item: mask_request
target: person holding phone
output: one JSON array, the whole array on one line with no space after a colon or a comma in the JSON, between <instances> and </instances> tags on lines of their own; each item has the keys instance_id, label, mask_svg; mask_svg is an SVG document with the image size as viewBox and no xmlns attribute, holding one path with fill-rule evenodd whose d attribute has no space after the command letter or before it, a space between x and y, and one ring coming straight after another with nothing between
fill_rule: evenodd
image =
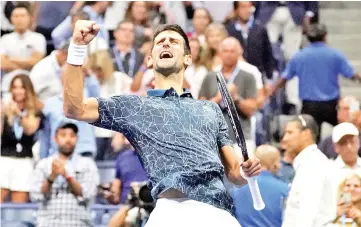
<instances>
[{"instance_id":1,"label":"person holding phone","mask_svg":"<svg viewBox=\"0 0 361 227\"><path fill-rule=\"evenodd\" d=\"M348 227L361 227L361 176L357 174L351 174L345 178L342 182L339 187L338 194L339 201L337 205L337 215L333 223L337 226Z\"/></svg>"}]
</instances>

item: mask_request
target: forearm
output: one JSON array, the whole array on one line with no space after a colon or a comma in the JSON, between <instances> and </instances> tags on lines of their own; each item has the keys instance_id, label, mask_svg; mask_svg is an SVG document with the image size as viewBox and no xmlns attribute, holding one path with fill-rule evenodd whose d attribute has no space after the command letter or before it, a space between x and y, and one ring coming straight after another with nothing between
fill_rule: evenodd
<instances>
[{"instance_id":1,"label":"forearm","mask_svg":"<svg viewBox=\"0 0 361 227\"><path fill-rule=\"evenodd\" d=\"M214 102L216 102L214 103L220 104L222 100L222 97L219 91L218 91L216 95L208 100Z\"/></svg>"},{"instance_id":2,"label":"forearm","mask_svg":"<svg viewBox=\"0 0 361 227\"><path fill-rule=\"evenodd\" d=\"M123 227L125 224L125 220L127 216L129 207L127 205L123 205L117 213L111 218L109 222L108 227Z\"/></svg>"},{"instance_id":3,"label":"forearm","mask_svg":"<svg viewBox=\"0 0 361 227\"><path fill-rule=\"evenodd\" d=\"M241 174L240 163L239 159L232 146L226 146L221 149L221 154L223 165L224 165L227 178L233 183L237 185L242 185L246 184L246 180L243 178Z\"/></svg>"},{"instance_id":4,"label":"forearm","mask_svg":"<svg viewBox=\"0 0 361 227\"><path fill-rule=\"evenodd\" d=\"M68 183L70 187L72 193L76 196L83 196L81 184L74 178L72 177L68 178L67 179Z\"/></svg>"},{"instance_id":5,"label":"forearm","mask_svg":"<svg viewBox=\"0 0 361 227\"><path fill-rule=\"evenodd\" d=\"M279 89L284 87L287 81L286 79L282 78L280 78L277 82L275 86L273 88L271 92L271 96L275 95L275 94Z\"/></svg>"},{"instance_id":6,"label":"forearm","mask_svg":"<svg viewBox=\"0 0 361 227\"><path fill-rule=\"evenodd\" d=\"M235 103L243 113L246 117L250 118L258 109L258 104L257 100L243 99L239 99L241 100L235 100Z\"/></svg>"},{"instance_id":7,"label":"forearm","mask_svg":"<svg viewBox=\"0 0 361 227\"><path fill-rule=\"evenodd\" d=\"M138 71L135 76L133 80L130 88L131 92L138 92L141 86L141 85L145 71L139 70Z\"/></svg>"},{"instance_id":8,"label":"forearm","mask_svg":"<svg viewBox=\"0 0 361 227\"><path fill-rule=\"evenodd\" d=\"M40 61L43 57L42 55L38 55L40 56L35 56L27 58L10 58L10 61L17 65L19 68L26 69L31 69L36 63Z\"/></svg>"},{"instance_id":9,"label":"forearm","mask_svg":"<svg viewBox=\"0 0 361 227\"><path fill-rule=\"evenodd\" d=\"M83 71L82 66L78 66L67 64L65 71L64 86L64 102L63 106L66 117L76 119L83 115L84 111L84 103L83 96L84 84Z\"/></svg>"},{"instance_id":10,"label":"forearm","mask_svg":"<svg viewBox=\"0 0 361 227\"><path fill-rule=\"evenodd\" d=\"M47 179L43 181L41 188L41 193L44 194L48 194L50 193L52 184L47 180Z\"/></svg>"},{"instance_id":11,"label":"forearm","mask_svg":"<svg viewBox=\"0 0 361 227\"><path fill-rule=\"evenodd\" d=\"M10 71L15 70L20 68L20 66L19 66L14 62L10 60L8 60L10 59L4 56L1 56L1 69L5 71Z\"/></svg>"},{"instance_id":12,"label":"forearm","mask_svg":"<svg viewBox=\"0 0 361 227\"><path fill-rule=\"evenodd\" d=\"M352 79L360 83L361 83L361 75L357 74L355 74L352 78L351 76Z\"/></svg>"}]
</instances>

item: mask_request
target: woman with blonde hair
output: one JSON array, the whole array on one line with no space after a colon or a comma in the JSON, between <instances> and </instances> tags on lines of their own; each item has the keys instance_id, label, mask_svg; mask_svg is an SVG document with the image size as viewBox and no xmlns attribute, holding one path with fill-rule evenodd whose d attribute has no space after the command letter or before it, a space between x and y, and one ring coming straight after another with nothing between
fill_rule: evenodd
<instances>
[{"instance_id":1,"label":"woman with blonde hair","mask_svg":"<svg viewBox=\"0 0 361 227\"><path fill-rule=\"evenodd\" d=\"M206 66L207 70L211 71L215 69L218 66L222 64L222 62L219 56L218 55L218 51L220 43L228 36L228 33L226 29L223 24L217 23L211 23L207 28L205 32L205 37L207 45L207 48L202 55L202 60Z\"/></svg>"},{"instance_id":2,"label":"woman with blonde hair","mask_svg":"<svg viewBox=\"0 0 361 227\"><path fill-rule=\"evenodd\" d=\"M0 173L1 195L1 202L4 202L11 192L11 202L16 203L24 203L28 202L29 182L29 178L33 170L33 157L32 148L36 141L35 137L40 127L43 116L41 112L42 106L35 93L33 85L30 79L27 75L20 74L14 77L10 84L11 99L7 104L2 105L1 116L1 142Z\"/></svg>"},{"instance_id":3,"label":"woman with blonde hair","mask_svg":"<svg viewBox=\"0 0 361 227\"><path fill-rule=\"evenodd\" d=\"M361 176L357 174L351 174L344 179L341 183L338 190L338 198L337 211L337 215L333 223L337 226L348 227L361 227Z\"/></svg>"},{"instance_id":4,"label":"woman with blonde hair","mask_svg":"<svg viewBox=\"0 0 361 227\"><path fill-rule=\"evenodd\" d=\"M103 97L109 98L116 95L120 95L129 93L131 82L132 84L132 79L126 74L118 71L114 71L114 64L112 59L108 51L98 51L90 55L88 65L89 72L95 75L98 80L100 84L100 96ZM117 155L113 152L121 149L123 139L117 134L105 129L95 127L95 132L97 144L97 151L96 160L112 159Z\"/></svg>"}]
</instances>

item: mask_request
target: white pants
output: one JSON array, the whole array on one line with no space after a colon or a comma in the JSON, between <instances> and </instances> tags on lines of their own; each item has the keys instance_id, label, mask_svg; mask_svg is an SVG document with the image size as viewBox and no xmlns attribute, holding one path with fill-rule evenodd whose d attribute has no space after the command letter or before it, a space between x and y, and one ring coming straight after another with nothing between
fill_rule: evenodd
<instances>
[{"instance_id":1,"label":"white pants","mask_svg":"<svg viewBox=\"0 0 361 227\"><path fill-rule=\"evenodd\" d=\"M168 199L162 198L157 201L155 208L151 214L149 219L145 227L240 227L240 225L236 218L226 211L207 204L192 200L188 199Z\"/></svg>"},{"instance_id":2,"label":"white pants","mask_svg":"<svg viewBox=\"0 0 361 227\"><path fill-rule=\"evenodd\" d=\"M34 164L32 158L22 158L4 157L0 157L0 184L1 188L9 189L10 191L29 192L30 186L30 178L34 168L33 167Z\"/></svg>"},{"instance_id":3,"label":"white pants","mask_svg":"<svg viewBox=\"0 0 361 227\"><path fill-rule=\"evenodd\" d=\"M276 43L282 33L283 37L283 51L286 61L289 61L295 53L299 51L302 41L302 25L296 25L293 20L288 7L278 7L274 12L270 20L266 26L269 37L271 43ZM298 90L298 86L299 82L297 77L295 77L288 81L285 88L286 90L287 101L295 105L298 113L301 108L301 102L299 98Z\"/></svg>"}]
</instances>

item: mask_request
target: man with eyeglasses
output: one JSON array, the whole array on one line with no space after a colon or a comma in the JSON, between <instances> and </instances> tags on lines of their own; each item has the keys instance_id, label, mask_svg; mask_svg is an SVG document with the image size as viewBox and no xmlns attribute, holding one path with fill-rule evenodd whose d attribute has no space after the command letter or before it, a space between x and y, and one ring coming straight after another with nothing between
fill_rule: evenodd
<instances>
[{"instance_id":1,"label":"man with eyeglasses","mask_svg":"<svg viewBox=\"0 0 361 227\"><path fill-rule=\"evenodd\" d=\"M318 125L311 115L299 115L287 123L282 141L289 152L293 152L296 156L293 163L295 174L291 187L285 210L283 223L282 227L319 227L324 225L332 220L334 213L334 209L331 204L331 196L333 196L331 188L332 183L329 177L329 162L327 158L318 148L316 144L316 140L318 131Z\"/></svg>"},{"instance_id":2,"label":"man with eyeglasses","mask_svg":"<svg viewBox=\"0 0 361 227\"><path fill-rule=\"evenodd\" d=\"M358 110L359 112L360 110L360 104L358 100L354 96L348 95L349 96L345 96L339 100L337 108L337 116L338 124L340 124L346 122L351 122L355 124L357 120L356 114ZM334 142L332 140L332 136L329 136L325 138L321 140L321 141L318 145L320 150L330 159L336 159L338 155L338 154L335 150ZM358 154L361 156L361 149L360 147ZM361 130L361 125L360 127L360 132Z\"/></svg>"}]
</instances>

